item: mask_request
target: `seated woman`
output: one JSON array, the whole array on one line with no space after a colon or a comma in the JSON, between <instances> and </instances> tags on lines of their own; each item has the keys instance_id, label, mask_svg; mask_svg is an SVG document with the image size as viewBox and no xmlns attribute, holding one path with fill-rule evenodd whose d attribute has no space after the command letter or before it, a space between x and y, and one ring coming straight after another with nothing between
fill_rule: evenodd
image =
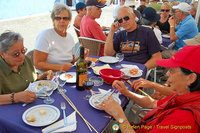
<instances>
[{"instance_id":1,"label":"seated woman","mask_svg":"<svg viewBox=\"0 0 200 133\"><path fill-rule=\"evenodd\" d=\"M159 27L161 32L164 33L170 33L170 26L168 21L171 15L170 16L171 6L169 2L164 2L161 7L161 11L160 15L161 17L159 21L158 21L156 25Z\"/></svg>"},{"instance_id":2,"label":"seated woman","mask_svg":"<svg viewBox=\"0 0 200 133\"><path fill-rule=\"evenodd\" d=\"M128 97L141 107L153 109L152 111L148 112L141 122L139 126L131 126L126 117L121 106L110 96L109 98L105 100L99 105L97 107L105 111L112 116L119 122L119 126L122 132L126 133L139 132L189 132L196 133L200 132L200 99L200 61L199 56L200 50L200 46L189 45L191 46L186 46L169 59L161 59L156 61L157 64L163 67L168 67L169 71L167 72L168 80L172 89L175 93L163 99L158 101L149 97L136 94L126 89L124 82L118 81L114 81L113 88L117 88L123 95ZM139 127L135 132L133 127Z\"/></svg>"},{"instance_id":3,"label":"seated woman","mask_svg":"<svg viewBox=\"0 0 200 133\"><path fill-rule=\"evenodd\" d=\"M51 14L51 17L53 24L54 27L50 29L47 29L41 32L38 36L36 40L34 54L34 64L36 68L43 71L47 70L60 71L68 71L76 60L75 61L74 51L75 43L73 37L67 30L69 27L71 22L72 16L71 10L64 4L60 3L55 3L54 7Z\"/></svg>"},{"instance_id":4,"label":"seated woman","mask_svg":"<svg viewBox=\"0 0 200 133\"><path fill-rule=\"evenodd\" d=\"M0 105L4 104L8 104L21 102L28 103L33 102L36 98L36 94L30 91L23 91L29 86L30 82L32 82L45 78L47 76L48 72L46 72L42 75L38 75L35 70L30 60L25 54L27 50L24 46L23 43L23 39L20 34L13 32L6 32L1 34L0 39L0 91Z\"/></svg>"}]
</instances>

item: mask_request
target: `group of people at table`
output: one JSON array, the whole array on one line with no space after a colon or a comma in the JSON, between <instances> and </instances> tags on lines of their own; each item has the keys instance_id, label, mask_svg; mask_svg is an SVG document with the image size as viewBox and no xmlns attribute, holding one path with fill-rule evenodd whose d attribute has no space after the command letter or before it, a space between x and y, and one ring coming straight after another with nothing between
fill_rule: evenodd
<instances>
[{"instance_id":1,"label":"group of people at table","mask_svg":"<svg viewBox=\"0 0 200 133\"><path fill-rule=\"evenodd\" d=\"M102 45L101 55L113 56L119 52L124 53L126 61L135 62L143 64L149 69L159 66L169 68L167 73L168 79L168 87L143 79L133 81L132 85L136 90L140 87L148 88L152 88L158 91L163 95L167 96L166 98L159 100L144 96L139 95L126 89L124 82L120 81L114 81L111 87L118 89L122 95L128 97L137 104L145 108L149 108L153 109L143 119L140 124L146 126L150 126L155 127L150 129L141 128L134 130L126 117L122 108L111 96L96 107L104 110L118 121L121 132L145 132L150 131L161 132L168 131L172 132L176 131L181 132L200 132L199 110L200 95L200 60L199 58L200 48L199 44L200 38L196 30L189 33L192 29L197 29L193 24L193 19L189 14L189 6L185 3L181 3L176 7L175 16L169 18L170 32L170 39L177 42L174 49L183 48L169 59L162 59L160 44L152 28L142 26L137 24L135 20L135 15L132 9L127 6L120 6L117 12L117 21L112 23L108 36L101 35L102 29L95 20L101 16L101 8L106 5L95 0L88 0L86 4L87 11L80 24L80 36L91 34L88 37L106 41L105 46ZM42 31L37 37L34 52L34 67L30 60L25 54L27 50L23 44L23 37L18 33L7 31L1 34L0 39L0 105L7 104L12 104L20 102L27 103L33 102L37 97L32 91L23 91L28 87L29 83L37 80L46 79L49 70L67 72L77 60L74 55L74 51L75 43L72 35L67 31L72 19L72 14L70 10L66 5L59 3L55 3L54 7L51 14L51 18L53 23L53 28ZM174 126L183 127L176 130L170 127L164 129L160 126ZM40 75L36 72L35 68L45 72ZM157 16L156 12L149 7L145 9L153 12ZM180 23L177 27L175 19L179 19ZM147 17L149 11L141 15ZM122 26L124 30L117 31ZM193 38L184 42L182 40ZM86 56L90 53L87 49ZM164 13L167 9L163 9ZM187 44L192 46L184 46ZM54 76L52 73L51 78ZM94 35L92 31L96 33ZM186 28L189 30L184 30Z\"/></svg>"}]
</instances>

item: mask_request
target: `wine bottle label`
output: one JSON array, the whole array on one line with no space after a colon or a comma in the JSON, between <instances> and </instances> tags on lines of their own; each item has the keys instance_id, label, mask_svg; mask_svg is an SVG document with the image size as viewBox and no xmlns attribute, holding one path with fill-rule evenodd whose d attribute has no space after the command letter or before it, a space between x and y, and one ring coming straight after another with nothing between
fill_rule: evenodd
<instances>
[{"instance_id":1,"label":"wine bottle label","mask_svg":"<svg viewBox=\"0 0 200 133\"><path fill-rule=\"evenodd\" d=\"M79 76L79 86L83 86L83 82L86 81L87 81L87 73L81 73Z\"/></svg>"}]
</instances>

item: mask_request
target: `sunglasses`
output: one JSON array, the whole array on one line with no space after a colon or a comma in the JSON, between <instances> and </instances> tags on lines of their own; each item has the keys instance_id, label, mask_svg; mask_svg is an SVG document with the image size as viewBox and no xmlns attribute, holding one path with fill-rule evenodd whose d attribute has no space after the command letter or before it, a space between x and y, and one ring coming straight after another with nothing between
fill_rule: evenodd
<instances>
[{"instance_id":1,"label":"sunglasses","mask_svg":"<svg viewBox=\"0 0 200 133\"><path fill-rule=\"evenodd\" d=\"M161 12L165 12L163 11L167 12L171 11L169 9L163 10L165 9L161 9Z\"/></svg>"},{"instance_id":2,"label":"sunglasses","mask_svg":"<svg viewBox=\"0 0 200 133\"><path fill-rule=\"evenodd\" d=\"M71 19L68 17L55 17L54 19L58 21L60 21L62 18L65 22L66 21Z\"/></svg>"},{"instance_id":3,"label":"sunglasses","mask_svg":"<svg viewBox=\"0 0 200 133\"><path fill-rule=\"evenodd\" d=\"M17 52L12 55L15 59L16 58L20 56L20 54L25 54L27 52L27 48L24 47L21 51Z\"/></svg>"},{"instance_id":4,"label":"sunglasses","mask_svg":"<svg viewBox=\"0 0 200 133\"><path fill-rule=\"evenodd\" d=\"M130 19L129 16L126 16L120 19L118 19L118 22L121 23L124 21L122 20L128 21Z\"/></svg>"}]
</instances>

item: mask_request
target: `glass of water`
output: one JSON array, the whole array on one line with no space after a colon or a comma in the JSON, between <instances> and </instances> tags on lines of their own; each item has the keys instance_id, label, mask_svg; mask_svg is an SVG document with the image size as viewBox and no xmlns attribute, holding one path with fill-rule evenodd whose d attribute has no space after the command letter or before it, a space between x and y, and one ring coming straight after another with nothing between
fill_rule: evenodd
<instances>
[{"instance_id":1,"label":"glass of water","mask_svg":"<svg viewBox=\"0 0 200 133\"><path fill-rule=\"evenodd\" d=\"M61 79L60 80L60 76L61 72L55 72L56 80L55 78L56 82L63 93L66 93L68 91L62 87L65 85L66 81ZM60 94L59 90L58 93Z\"/></svg>"},{"instance_id":2,"label":"glass of water","mask_svg":"<svg viewBox=\"0 0 200 133\"><path fill-rule=\"evenodd\" d=\"M117 61L118 59L120 64L121 60L122 62L124 58L124 54L122 53L117 53L116 55ZM121 68L121 65L117 65L116 67L119 68Z\"/></svg>"}]
</instances>

